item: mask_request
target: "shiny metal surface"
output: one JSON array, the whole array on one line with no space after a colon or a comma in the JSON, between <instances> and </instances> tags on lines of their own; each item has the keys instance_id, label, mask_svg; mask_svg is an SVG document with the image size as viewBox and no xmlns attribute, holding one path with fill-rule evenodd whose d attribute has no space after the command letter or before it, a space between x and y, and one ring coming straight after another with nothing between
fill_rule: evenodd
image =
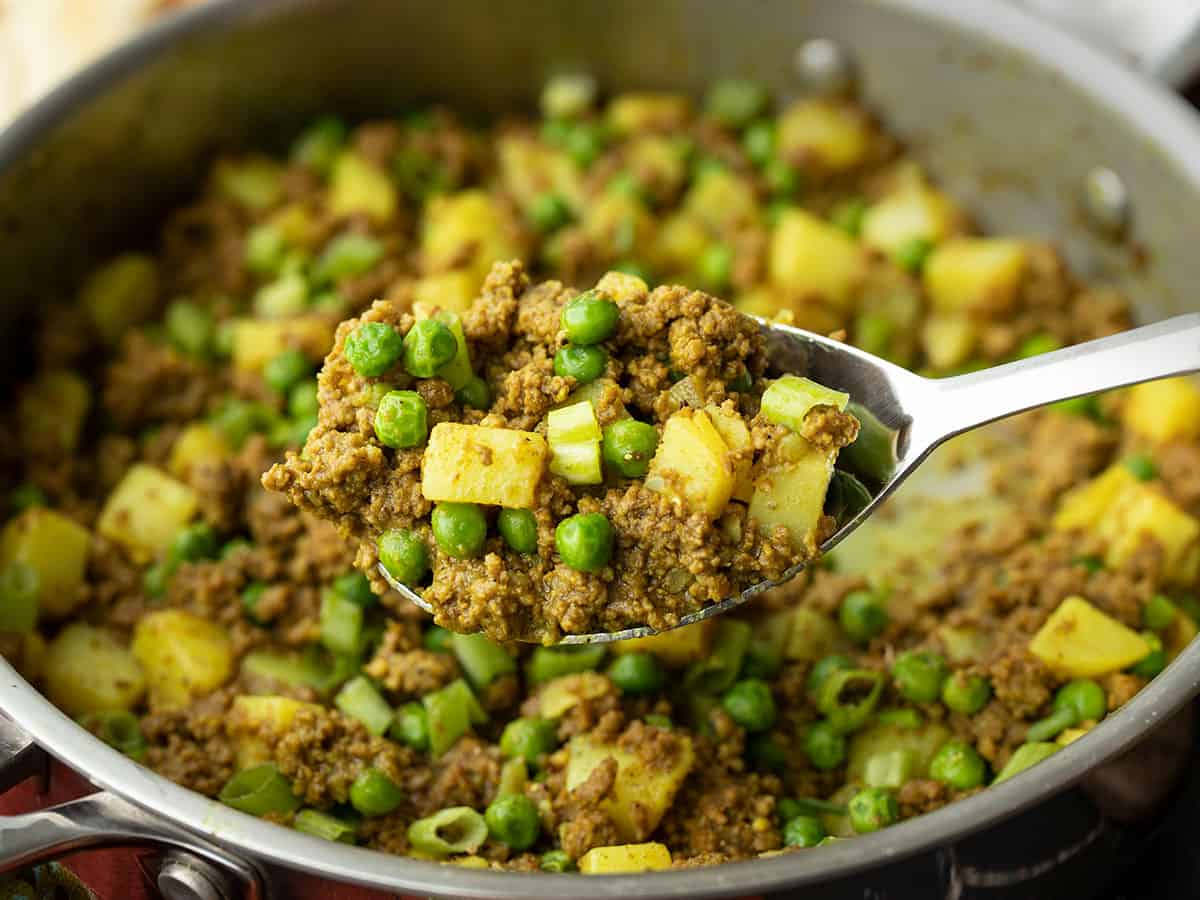
<instances>
[{"instance_id":1,"label":"shiny metal surface","mask_svg":"<svg viewBox=\"0 0 1200 900\"><path fill-rule=\"evenodd\" d=\"M771 373L803 375L851 395L853 410L864 424L857 455L850 447L845 455L874 494L871 502L821 545L822 554L833 549L867 519L939 445L959 434L988 423L1055 402L1155 379L1200 371L1200 313L1193 313L1064 349L953 378L927 379L844 343L797 328L759 320L767 342ZM781 579L763 581L734 596L682 617L677 628L718 616L791 579L804 568L803 563L788 570ZM561 644L597 644L647 636L656 632L645 626L618 631L567 635ZM428 613L436 612L418 593L391 577L381 563L377 569L393 589Z\"/></svg>"},{"instance_id":2,"label":"shiny metal surface","mask_svg":"<svg viewBox=\"0 0 1200 900\"><path fill-rule=\"evenodd\" d=\"M854 54L863 93L987 228L1054 237L1081 272L1127 291L1145 322L1195 308L1200 261L1188 223L1200 198L1200 124L1183 102L1077 40L994 0L761 0L749 16L744 5L702 0L570 4L562 0L531 0L506 17L473 0L217 0L166 21L72 80L0 134L0 334L7 334L10 366L20 364L23 334L9 330L26 308L68 291L77 274L97 258L144 235L157 216L188 189L215 148L274 141L316 112L381 113L430 96L485 111L531 103L546 72L566 65L591 71L605 89L654 86L698 91L715 76L733 73L759 77L786 98L797 90L791 61L797 47L814 36L832 38ZM1037 810L1107 761L1141 744L1152 730L1200 691L1200 644L1195 644L1121 710L1034 770L934 813L822 850L711 868L589 878L468 870L332 844L236 812L161 778L102 744L47 702L8 665L0 661L0 706L48 751L153 816L156 831L183 833L245 857L332 881L368 885L389 893L488 898L722 897L788 892L837 883L839 897L881 896L878 869L894 870L939 847L937 860L950 859L974 834L1029 811L1026 832L1038 832ZM1078 186L1096 164L1118 171L1138 205L1133 237L1154 252L1148 257L1078 227ZM321 896L323 886L300 878L285 897ZM965 897L963 885L941 880L925 895Z\"/></svg>"}]
</instances>

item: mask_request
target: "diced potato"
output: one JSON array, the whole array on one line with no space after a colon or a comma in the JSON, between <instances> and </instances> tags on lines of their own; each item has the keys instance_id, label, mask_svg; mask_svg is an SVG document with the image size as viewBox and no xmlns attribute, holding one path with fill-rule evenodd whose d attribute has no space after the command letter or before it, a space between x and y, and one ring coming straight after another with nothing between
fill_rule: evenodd
<instances>
[{"instance_id":1,"label":"diced potato","mask_svg":"<svg viewBox=\"0 0 1200 900\"><path fill-rule=\"evenodd\" d=\"M734 483L732 498L748 503L753 493L753 479L751 473L753 458L753 448L749 430L741 416L736 412L724 410L715 406L708 406L705 411L731 453Z\"/></svg>"},{"instance_id":2,"label":"diced potato","mask_svg":"<svg viewBox=\"0 0 1200 900\"><path fill-rule=\"evenodd\" d=\"M693 214L679 212L664 218L656 235L655 243L651 251L651 260L657 268L663 271L684 273L694 271L698 260L710 243L711 237L701 221Z\"/></svg>"},{"instance_id":3,"label":"diced potato","mask_svg":"<svg viewBox=\"0 0 1200 900\"><path fill-rule=\"evenodd\" d=\"M1189 584L1194 581L1200 568L1200 522L1148 485L1138 482L1121 491L1093 531L1107 542L1106 564L1118 568L1134 555L1143 539L1149 537L1156 541L1164 551L1164 574L1174 583Z\"/></svg>"},{"instance_id":4,"label":"diced potato","mask_svg":"<svg viewBox=\"0 0 1200 900\"><path fill-rule=\"evenodd\" d=\"M1145 656L1148 648L1146 642L1139 634L1096 608L1078 596L1065 599L1048 619L1030 642L1030 653L1053 671L1072 678L1087 678L1125 669Z\"/></svg>"},{"instance_id":5,"label":"diced potato","mask_svg":"<svg viewBox=\"0 0 1200 900\"><path fill-rule=\"evenodd\" d=\"M420 305L430 309L439 308L462 314L469 309L478 295L481 284L478 274L472 271L457 270L426 276L417 280L413 286L414 311Z\"/></svg>"},{"instance_id":6,"label":"diced potato","mask_svg":"<svg viewBox=\"0 0 1200 900\"><path fill-rule=\"evenodd\" d=\"M609 271L603 275L597 283L595 290L619 303L635 301L644 298L647 294L649 289L645 281L639 277L628 273L617 271Z\"/></svg>"},{"instance_id":7,"label":"diced potato","mask_svg":"<svg viewBox=\"0 0 1200 900\"><path fill-rule=\"evenodd\" d=\"M327 316L319 314L308 314L289 318L273 319L241 318L232 321L232 360L235 369L250 372L260 372L267 363L286 349L299 349L315 362L322 360L334 344L335 323Z\"/></svg>"},{"instance_id":8,"label":"diced potato","mask_svg":"<svg viewBox=\"0 0 1200 900\"><path fill-rule=\"evenodd\" d=\"M613 654L652 653L667 667L682 668L707 656L716 622L710 619L640 638L616 642L611 645Z\"/></svg>"},{"instance_id":9,"label":"diced potato","mask_svg":"<svg viewBox=\"0 0 1200 900\"><path fill-rule=\"evenodd\" d=\"M832 172L844 171L855 167L865 160L873 139L871 127L861 110L849 104L827 99L804 99L793 104L780 115L778 130L778 152L783 158L811 160L821 169Z\"/></svg>"},{"instance_id":10,"label":"diced potato","mask_svg":"<svg viewBox=\"0 0 1200 900\"><path fill-rule=\"evenodd\" d=\"M680 151L678 139L657 135L645 135L635 138L624 146L626 168L639 174L654 187L656 197L662 199L672 196L685 181L688 174L686 155Z\"/></svg>"},{"instance_id":11,"label":"diced potato","mask_svg":"<svg viewBox=\"0 0 1200 900\"><path fill-rule=\"evenodd\" d=\"M798 606L792 614L792 621L787 642L784 649L784 655L787 660L814 662L832 653L845 651L851 646L844 634L838 626L829 616L805 606Z\"/></svg>"},{"instance_id":12,"label":"diced potato","mask_svg":"<svg viewBox=\"0 0 1200 900\"><path fill-rule=\"evenodd\" d=\"M889 254L894 253L908 242L921 239L934 243L940 242L956 229L962 214L952 199L944 193L923 184L894 192L869 208L864 215L861 230L861 238L864 243Z\"/></svg>"},{"instance_id":13,"label":"diced potato","mask_svg":"<svg viewBox=\"0 0 1200 900\"><path fill-rule=\"evenodd\" d=\"M131 327L145 321L153 314L158 301L159 279L156 264L151 257L140 254L126 254L114 258L93 271L83 285L79 294L79 303L87 312L96 330L107 343L116 344Z\"/></svg>"},{"instance_id":14,"label":"diced potato","mask_svg":"<svg viewBox=\"0 0 1200 900\"><path fill-rule=\"evenodd\" d=\"M1062 531L1095 527L1107 513L1118 495L1128 488L1138 484L1137 480L1125 466L1117 464L1112 466L1095 478L1064 493L1060 499L1052 521L1053 528Z\"/></svg>"},{"instance_id":15,"label":"diced potato","mask_svg":"<svg viewBox=\"0 0 1200 900\"><path fill-rule=\"evenodd\" d=\"M922 325L920 337L921 345L930 366L938 370L951 369L967 361L975 348L977 337L977 327L965 313L943 313L930 315Z\"/></svg>"},{"instance_id":16,"label":"diced potato","mask_svg":"<svg viewBox=\"0 0 1200 900\"><path fill-rule=\"evenodd\" d=\"M937 634L947 658L954 663L981 662L990 649L993 640L986 632L971 626L955 627L946 625L937 628Z\"/></svg>"},{"instance_id":17,"label":"diced potato","mask_svg":"<svg viewBox=\"0 0 1200 900\"><path fill-rule=\"evenodd\" d=\"M448 195L435 195L428 200L421 243L424 268L427 272L439 272L450 268L467 269L478 275L481 281L493 263L521 256L521 249L509 234L499 211L488 194L479 188Z\"/></svg>"},{"instance_id":18,"label":"diced potato","mask_svg":"<svg viewBox=\"0 0 1200 900\"><path fill-rule=\"evenodd\" d=\"M771 320L782 321L791 324L792 316L789 305L784 297L780 296L779 292L769 286L759 285L737 296L732 303L736 309L744 314Z\"/></svg>"},{"instance_id":19,"label":"diced potato","mask_svg":"<svg viewBox=\"0 0 1200 900\"><path fill-rule=\"evenodd\" d=\"M1179 611L1162 635L1163 644L1169 659L1173 659L1181 653L1196 636L1200 630L1194 620L1184 612Z\"/></svg>"},{"instance_id":20,"label":"diced potato","mask_svg":"<svg viewBox=\"0 0 1200 900\"><path fill-rule=\"evenodd\" d=\"M843 231L807 212L789 208L781 214L771 237L768 253L768 279L778 288L791 294L816 296L844 311L850 308L856 290L864 278L865 260L861 246Z\"/></svg>"},{"instance_id":21,"label":"diced potato","mask_svg":"<svg viewBox=\"0 0 1200 900\"><path fill-rule=\"evenodd\" d=\"M940 723L931 722L915 728L879 723L873 724L856 733L849 743L847 754L847 782L873 787L899 788L910 779L927 777L930 763L939 749L952 735L949 729Z\"/></svg>"},{"instance_id":22,"label":"diced potato","mask_svg":"<svg viewBox=\"0 0 1200 900\"><path fill-rule=\"evenodd\" d=\"M377 223L385 223L391 220L395 214L398 202L396 189L386 173L353 151L345 151L338 156L331 171L328 204L330 212L337 217L364 214Z\"/></svg>"},{"instance_id":23,"label":"diced potato","mask_svg":"<svg viewBox=\"0 0 1200 900\"><path fill-rule=\"evenodd\" d=\"M758 201L752 185L747 179L729 170L721 169L706 172L689 189L683 201L682 215L692 218L714 232L723 233L756 219L759 211Z\"/></svg>"},{"instance_id":24,"label":"diced potato","mask_svg":"<svg viewBox=\"0 0 1200 900\"><path fill-rule=\"evenodd\" d=\"M794 548L808 556L816 555L815 531L823 514L825 497L833 474L836 454L818 451L797 435L789 434L784 439L788 446L784 451L785 460L759 475L749 507L749 517L768 533L781 524L788 528Z\"/></svg>"},{"instance_id":25,"label":"diced potato","mask_svg":"<svg viewBox=\"0 0 1200 900\"><path fill-rule=\"evenodd\" d=\"M136 560L145 561L166 551L177 532L190 521L198 507L198 499L193 489L150 465L140 463L133 465L110 494L97 522L97 530L103 536L125 546Z\"/></svg>"},{"instance_id":26,"label":"diced potato","mask_svg":"<svg viewBox=\"0 0 1200 900\"><path fill-rule=\"evenodd\" d=\"M128 648L108 631L77 621L63 629L48 646L45 657L44 680L47 695L51 701L69 715L77 717L88 713L130 709L138 703L146 690L146 679L138 661Z\"/></svg>"},{"instance_id":27,"label":"diced potato","mask_svg":"<svg viewBox=\"0 0 1200 900\"><path fill-rule=\"evenodd\" d=\"M549 452L545 439L537 433L445 422L436 425L431 431L422 466L422 493L427 500L486 504L515 508L532 508Z\"/></svg>"},{"instance_id":28,"label":"diced potato","mask_svg":"<svg viewBox=\"0 0 1200 900\"><path fill-rule=\"evenodd\" d=\"M631 873L671 868L672 859L668 848L660 843L652 843L633 844L593 848L583 855L578 862L579 871L584 874L608 874Z\"/></svg>"},{"instance_id":29,"label":"diced potato","mask_svg":"<svg viewBox=\"0 0 1200 900\"><path fill-rule=\"evenodd\" d=\"M181 480L186 479L193 466L198 463L218 461L231 457L232 449L224 435L220 430L206 423L193 423L183 429L172 448L167 465L168 473Z\"/></svg>"},{"instance_id":30,"label":"diced potato","mask_svg":"<svg viewBox=\"0 0 1200 900\"><path fill-rule=\"evenodd\" d=\"M728 447L704 411L685 408L672 415L665 424L660 442L645 479L646 488L674 497L693 510L715 519L723 512L731 498L734 486L734 473Z\"/></svg>"},{"instance_id":31,"label":"diced potato","mask_svg":"<svg viewBox=\"0 0 1200 900\"><path fill-rule=\"evenodd\" d=\"M271 760L272 756L268 735L281 735L286 732L299 712L306 709L319 713L322 709L321 705L276 695L263 696L241 695L234 699L228 718L228 729L234 740L236 748L238 770Z\"/></svg>"},{"instance_id":32,"label":"diced potato","mask_svg":"<svg viewBox=\"0 0 1200 900\"><path fill-rule=\"evenodd\" d=\"M320 238L320 230L311 210L302 202L294 202L286 205L273 214L270 219L270 223L279 229L288 244L301 247L310 247Z\"/></svg>"},{"instance_id":33,"label":"diced potato","mask_svg":"<svg viewBox=\"0 0 1200 900\"><path fill-rule=\"evenodd\" d=\"M262 211L276 204L283 196L283 167L274 160L265 156L252 156L237 160L223 160L218 163L214 175L216 186L220 192L248 210Z\"/></svg>"},{"instance_id":34,"label":"diced potato","mask_svg":"<svg viewBox=\"0 0 1200 900\"><path fill-rule=\"evenodd\" d=\"M468 855L447 860L446 863L469 869L487 869L491 866L486 858L473 855Z\"/></svg>"},{"instance_id":35,"label":"diced potato","mask_svg":"<svg viewBox=\"0 0 1200 900\"><path fill-rule=\"evenodd\" d=\"M611 100L606 113L607 124L614 133L622 136L635 135L649 131L674 131L686 124L692 113L691 101L686 95L662 92L631 92L618 95Z\"/></svg>"},{"instance_id":36,"label":"diced potato","mask_svg":"<svg viewBox=\"0 0 1200 900\"><path fill-rule=\"evenodd\" d=\"M608 192L595 199L588 205L581 225L588 237L605 251L615 257L627 256L638 248L652 244L656 223L642 202L624 193Z\"/></svg>"},{"instance_id":37,"label":"diced potato","mask_svg":"<svg viewBox=\"0 0 1200 900\"><path fill-rule=\"evenodd\" d=\"M544 684L538 693L538 708L540 716L544 718L558 718L583 701L600 698L611 691L611 684L605 675L590 671L558 677Z\"/></svg>"},{"instance_id":38,"label":"diced potato","mask_svg":"<svg viewBox=\"0 0 1200 900\"><path fill-rule=\"evenodd\" d=\"M39 586L38 605L40 614L59 618L67 616L77 608L82 598L80 594L91 543L91 534L87 529L64 515L44 508L31 508L10 522L4 530L0 551L4 566L18 560L37 572Z\"/></svg>"},{"instance_id":39,"label":"diced potato","mask_svg":"<svg viewBox=\"0 0 1200 900\"><path fill-rule=\"evenodd\" d=\"M497 140L496 149L501 181L522 209L528 211L535 200L545 193L552 193L562 198L571 209L577 211L584 207L582 171L567 154L527 135L513 134Z\"/></svg>"},{"instance_id":40,"label":"diced potato","mask_svg":"<svg viewBox=\"0 0 1200 900\"><path fill-rule=\"evenodd\" d=\"M924 285L934 311L948 313L959 311L987 311L991 313L1003 313L1011 309L1025 269L1026 249L1022 242L1010 239L965 237L948 240L934 249L926 261L923 273Z\"/></svg>"},{"instance_id":41,"label":"diced potato","mask_svg":"<svg viewBox=\"0 0 1200 900\"><path fill-rule=\"evenodd\" d=\"M1192 440L1200 436L1200 389L1191 378L1181 377L1148 382L1134 386L1128 390L1121 412L1122 422L1133 431L1151 441Z\"/></svg>"},{"instance_id":42,"label":"diced potato","mask_svg":"<svg viewBox=\"0 0 1200 900\"><path fill-rule=\"evenodd\" d=\"M63 370L50 370L42 373L32 382L24 386L20 392L18 411L22 439L26 446L70 452L77 446L80 434L91 405L91 392L86 382L74 372Z\"/></svg>"},{"instance_id":43,"label":"diced potato","mask_svg":"<svg viewBox=\"0 0 1200 900\"><path fill-rule=\"evenodd\" d=\"M691 740L681 735L678 739L681 745L677 758L669 769L659 765L649 765L636 753L626 751L613 744L599 743L586 734L572 739L568 746L569 758L566 773L566 787L569 792L582 784L599 764L611 756L617 763L618 769L613 789L601 806L612 819L623 839L631 841L644 840L658 825L691 768L694 758Z\"/></svg>"},{"instance_id":44,"label":"diced potato","mask_svg":"<svg viewBox=\"0 0 1200 900\"><path fill-rule=\"evenodd\" d=\"M131 650L147 676L151 705L164 709L181 707L221 686L233 671L233 648L231 639L224 628L185 611L171 609L153 612L143 617L135 627Z\"/></svg>"}]
</instances>

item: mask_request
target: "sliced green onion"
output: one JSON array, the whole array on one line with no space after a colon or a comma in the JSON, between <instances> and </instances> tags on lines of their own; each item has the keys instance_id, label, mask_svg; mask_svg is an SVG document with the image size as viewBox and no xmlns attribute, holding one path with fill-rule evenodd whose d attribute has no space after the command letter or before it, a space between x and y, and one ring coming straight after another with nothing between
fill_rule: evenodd
<instances>
[{"instance_id":1,"label":"sliced green onion","mask_svg":"<svg viewBox=\"0 0 1200 900\"><path fill-rule=\"evenodd\" d=\"M81 724L111 747L136 760L141 760L145 753L146 744L138 719L133 713L122 710L91 713L83 717Z\"/></svg>"},{"instance_id":2,"label":"sliced green onion","mask_svg":"<svg viewBox=\"0 0 1200 900\"><path fill-rule=\"evenodd\" d=\"M504 648L493 643L483 634L454 634L451 645L456 658L471 684L477 689L488 686L498 678L516 671L516 662Z\"/></svg>"},{"instance_id":3,"label":"sliced green onion","mask_svg":"<svg viewBox=\"0 0 1200 900\"><path fill-rule=\"evenodd\" d=\"M536 647L529 659L526 672L528 681L532 684L539 684L565 675L594 670L599 666L605 656L606 650L601 644Z\"/></svg>"},{"instance_id":4,"label":"sliced green onion","mask_svg":"<svg viewBox=\"0 0 1200 900\"><path fill-rule=\"evenodd\" d=\"M326 285L341 279L362 274L371 269L384 256L384 246L377 240L367 235L350 232L338 236L329 242L314 263L311 272L312 281L318 285Z\"/></svg>"},{"instance_id":5,"label":"sliced green onion","mask_svg":"<svg viewBox=\"0 0 1200 900\"><path fill-rule=\"evenodd\" d=\"M711 650L707 658L693 663L687 669L684 676L685 689L707 693L722 693L730 688L738 677L750 642L752 630L748 623L733 618L718 622Z\"/></svg>"},{"instance_id":6,"label":"sliced green onion","mask_svg":"<svg viewBox=\"0 0 1200 900\"><path fill-rule=\"evenodd\" d=\"M319 618L322 642L331 652L351 655L359 652L362 646L364 611L358 603L333 590L327 590L323 593L319 614Z\"/></svg>"},{"instance_id":7,"label":"sliced green onion","mask_svg":"<svg viewBox=\"0 0 1200 900\"><path fill-rule=\"evenodd\" d=\"M497 796L512 795L523 795L528 776L527 767L525 759L520 757L514 757L506 760L502 765L497 790Z\"/></svg>"},{"instance_id":8,"label":"sliced green onion","mask_svg":"<svg viewBox=\"0 0 1200 900\"><path fill-rule=\"evenodd\" d=\"M1024 743L1018 747L1002 770L991 783L998 784L1026 770L1046 759L1061 749L1057 743L1041 742Z\"/></svg>"},{"instance_id":9,"label":"sliced green onion","mask_svg":"<svg viewBox=\"0 0 1200 900\"><path fill-rule=\"evenodd\" d=\"M826 387L806 378L790 375L785 375L770 384L761 397L761 412L767 420L797 433L801 431L804 419L810 410L818 406L832 406L841 411L845 411L850 395Z\"/></svg>"},{"instance_id":10,"label":"sliced green onion","mask_svg":"<svg viewBox=\"0 0 1200 900\"><path fill-rule=\"evenodd\" d=\"M851 669L832 672L822 685L817 698L817 708L826 716L833 727L840 732L847 733L862 727L871 716L882 692L885 680L883 673L864 669Z\"/></svg>"},{"instance_id":11,"label":"sliced green onion","mask_svg":"<svg viewBox=\"0 0 1200 900\"><path fill-rule=\"evenodd\" d=\"M295 811L301 804L302 800L294 795L289 780L282 774L274 763L264 763L235 773L220 791L218 798L221 802L237 810L261 817L269 813L286 814Z\"/></svg>"},{"instance_id":12,"label":"sliced green onion","mask_svg":"<svg viewBox=\"0 0 1200 900\"><path fill-rule=\"evenodd\" d=\"M916 774L917 761L913 749L909 747L893 747L870 755L864 760L862 779L864 784L869 787L900 788Z\"/></svg>"},{"instance_id":13,"label":"sliced green onion","mask_svg":"<svg viewBox=\"0 0 1200 900\"><path fill-rule=\"evenodd\" d=\"M360 675L352 679L344 685L335 698L335 705L345 714L361 722L373 734L379 736L386 732L394 717L394 711L368 677Z\"/></svg>"},{"instance_id":14,"label":"sliced green onion","mask_svg":"<svg viewBox=\"0 0 1200 900\"><path fill-rule=\"evenodd\" d=\"M469 351L460 317L454 312L447 310L440 310L432 317L448 327L455 338L457 345L456 355L438 370L437 376L447 382L457 391L467 387L476 377L472 367Z\"/></svg>"},{"instance_id":15,"label":"sliced green onion","mask_svg":"<svg viewBox=\"0 0 1200 900\"><path fill-rule=\"evenodd\" d=\"M481 724L486 721L486 715L465 681L459 679L438 691L426 695L421 699L428 718L430 752L435 757L439 757L456 743L469 729L472 724Z\"/></svg>"},{"instance_id":16,"label":"sliced green onion","mask_svg":"<svg viewBox=\"0 0 1200 900\"><path fill-rule=\"evenodd\" d=\"M489 835L484 816L469 807L460 806L444 809L411 824L407 833L409 842L413 849L439 858L457 854L472 853L482 845Z\"/></svg>"},{"instance_id":17,"label":"sliced green onion","mask_svg":"<svg viewBox=\"0 0 1200 900\"><path fill-rule=\"evenodd\" d=\"M917 710L910 708L899 708L880 711L876 718L879 723L907 729L915 729L920 727L923 721L921 715Z\"/></svg>"},{"instance_id":18,"label":"sliced green onion","mask_svg":"<svg viewBox=\"0 0 1200 900\"><path fill-rule=\"evenodd\" d=\"M351 844L356 843L357 834L355 825L318 810L309 808L299 811L296 815L292 826L297 830L329 841Z\"/></svg>"}]
</instances>

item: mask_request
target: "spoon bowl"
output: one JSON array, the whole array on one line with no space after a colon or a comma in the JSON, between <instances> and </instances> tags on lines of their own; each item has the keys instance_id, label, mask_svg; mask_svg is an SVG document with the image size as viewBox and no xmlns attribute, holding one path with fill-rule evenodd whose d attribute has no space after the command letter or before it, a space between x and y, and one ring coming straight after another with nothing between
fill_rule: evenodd
<instances>
[{"instance_id":1,"label":"spoon bowl","mask_svg":"<svg viewBox=\"0 0 1200 900\"><path fill-rule=\"evenodd\" d=\"M958 434L1006 417L1051 403L1151 380L1200 371L1200 313L1193 313L1048 353L959 376L931 380L837 340L786 325L757 319L764 336L773 375L796 374L851 395L848 411L860 420L860 433L855 443L840 451L837 467L854 475L867 487L871 499L819 547L822 554L829 552L864 522L936 447ZM731 597L681 617L675 628L699 622L739 607L758 594L789 581L808 564L801 563L788 569L779 580L764 580ZM643 626L618 631L565 635L559 644L597 644L648 636L657 631ZM393 589L431 615L436 611L414 590L393 579L380 563L379 572Z\"/></svg>"}]
</instances>

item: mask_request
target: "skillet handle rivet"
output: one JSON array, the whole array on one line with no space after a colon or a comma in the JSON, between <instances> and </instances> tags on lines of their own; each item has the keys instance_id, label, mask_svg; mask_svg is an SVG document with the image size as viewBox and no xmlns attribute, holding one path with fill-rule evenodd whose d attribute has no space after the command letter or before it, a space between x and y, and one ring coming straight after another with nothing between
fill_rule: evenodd
<instances>
[{"instance_id":1,"label":"skillet handle rivet","mask_svg":"<svg viewBox=\"0 0 1200 900\"><path fill-rule=\"evenodd\" d=\"M234 900L223 877L207 862L190 854L173 852L165 857L157 875L156 885L164 900Z\"/></svg>"}]
</instances>

